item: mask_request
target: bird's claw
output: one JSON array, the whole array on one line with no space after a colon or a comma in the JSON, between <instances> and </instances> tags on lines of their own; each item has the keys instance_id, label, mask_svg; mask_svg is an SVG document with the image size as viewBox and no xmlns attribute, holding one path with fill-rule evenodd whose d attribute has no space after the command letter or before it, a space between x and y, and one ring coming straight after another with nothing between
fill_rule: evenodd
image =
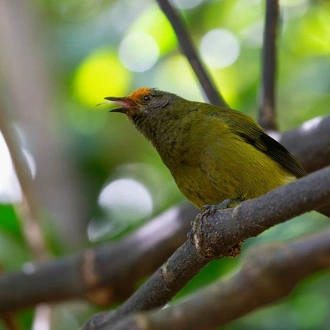
<instances>
[{"instance_id":1,"label":"bird's claw","mask_svg":"<svg viewBox=\"0 0 330 330\"><path fill-rule=\"evenodd\" d=\"M210 215L214 214L217 210L221 210L233 207L242 202L243 200L238 198L236 199L226 199L221 202L222 203L216 204L207 204L202 207L201 210L204 213L206 213L206 215Z\"/></svg>"}]
</instances>

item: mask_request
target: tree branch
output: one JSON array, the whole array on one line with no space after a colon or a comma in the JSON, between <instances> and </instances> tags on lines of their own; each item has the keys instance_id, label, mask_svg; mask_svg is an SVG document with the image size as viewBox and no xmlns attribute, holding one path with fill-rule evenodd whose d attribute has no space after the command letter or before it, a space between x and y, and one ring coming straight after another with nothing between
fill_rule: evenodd
<instances>
[{"instance_id":1,"label":"tree branch","mask_svg":"<svg viewBox=\"0 0 330 330\"><path fill-rule=\"evenodd\" d=\"M13 312L5 312L7 313L2 313L0 316L0 318L5 326L7 330L18 330L20 329L16 316ZM3 272L3 268L1 264L0 266L0 273L2 276Z\"/></svg>"},{"instance_id":2,"label":"tree branch","mask_svg":"<svg viewBox=\"0 0 330 330\"><path fill-rule=\"evenodd\" d=\"M264 129L271 130L277 130L276 117L276 111L275 100L276 96L275 89L277 59L276 58L276 42L278 30L279 10L279 4L278 0L266 0L266 11L264 27L262 60L262 77L260 94L259 115L259 123Z\"/></svg>"},{"instance_id":3,"label":"tree branch","mask_svg":"<svg viewBox=\"0 0 330 330\"><path fill-rule=\"evenodd\" d=\"M19 309L41 302L53 302L68 299L87 298L96 303L108 305L125 299L134 292L135 285L142 277L150 274L186 240L186 234L190 228L190 221L197 214L197 210L190 204L185 203L178 207L173 207L142 227L141 229L116 244L107 244L102 247L58 260L54 260L42 265L37 265L33 273L18 272L4 275L0 279L0 312ZM283 133L280 137L280 141L288 148L309 171L313 171L330 164L330 133L330 116L313 125L306 123L301 127L295 130ZM93 265L98 265L91 270L88 269L89 274L94 274L95 282L86 282L87 275L80 276L86 272L87 259ZM132 257L125 259L125 267L118 268L116 257L121 261L124 253ZM149 251L141 250L145 241L149 242ZM150 242L150 237L155 237L154 241ZM123 248L123 255L119 253ZM42 288L38 289L41 282Z\"/></svg>"},{"instance_id":4,"label":"tree branch","mask_svg":"<svg viewBox=\"0 0 330 330\"><path fill-rule=\"evenodd\" d=\"M183 207L174 207L159 216L132 234L115 244L109 244L71 256L39 265L35 265L35 269L31 272L8 273L0 277L0 314L36 304L40 302L51 302L77 298L88 299L101 305L108 305L122 300L134 292L138 280L156 270L186 239L186 234L190 228L190 221L197 214L197 210L186 203Z\"/></svg>"},{"instance_id":5,"label":"tree branch","mask_svg":"<svg viewBox=\"0 0 330 330\"><path fill-rule=\"evenodd\" d=\"M330 163L330 120L330 116L323 118L317 117L306 122L298 128L285 132L280 135L279 142L283 144L297 159L302 165L306 171L310 173L329 165Z\"/></svg>"},{"instance_id":6,"label":"tree branch","mask_svg":"<svg viewBox=\"0 0 330 330\"><path fill-rule=\"evenodd\" d=\"M290 150L307 171L310 173L326 166L330 165L330 148L328 147L330 144L330 117L322 118L318 117L306 122L300 127L294 130L285 132L284 134L280 135L278 140L289 150ZM320 213L330 217L330 204L317 210Z\"/></svg>"},{"instance_id":7,"label":"tree branch","mask_svg":"<svg viewBox=\"0 0 330 330\"><path fill-rule=\"evenodd\" d=\"M193 294L182 302L167 308L129 316L114 326L111 330L124 330L128 329L143 330L159 330L176 329L180 323L180 330L205 330L225 325L249 312L287 296L302 279L320 270L330 268L330 231L328 231L287 244L281 243L266 244L250 249L239 272L227 280L220 280Z\"/></svg>"},{"instance_id":8,"label":"tree branch","mask_svg":"<svg viewBox=\"0 0 330 330\"><path fill-rule=\"evenodd\" d=\"M180 45L181 49L183 53L186 57L190 64L203 90L205 95L209 102L216 105L228 107L226 102L218 91L207 70L203 65L201 60L196 50L192 40L190 36L187 32L185 27L179 15L175 10L168 0L157 0L159 6L167 17L173 28L175 32Z\"/></svg>"},{"instance_id":9,"label":"tree branch","mask_svg":"<svg viewBox=\"0 0 330 330\"><path fill-rule=\"evenodd\" d=\"M233 247L248 238L258 235L270 227L288 220L296 216L319 207L327 203L330 198L330 166L317 172L313 173L290 184L281 187L253 200L249 200L231 209L222 210L208 216L204 213L198 215L195 220L192 238L193 244L188 241L181 246L129 299L114 312L103 312L96 315L87 322L83 329L88 330L96 329L101 330L109 329L124 316L139 311L148 310L165 305L178 291L212 259L225 257Z\"/></svg>"},{"instance_id":10,"label":"tree branch","mask_svg":"<svg viewBox=\"0 0 330 330\"><path fill-rule=\"evenodd\" d=\"M0 1L0 43L1 47L0 68L2 82L1 98L3 105L2 110L7 109L7 113L12 115L15 122L24 133L24 139L35 161L37 170L33 183L39 206L47 210L48 219L54 219L52 225L60 232L62 245L69 244L75 247L85 241L85 228L82 224L88 220L88 193L80 187L76 168L69 154L65 153L64 143L58 135L59 130L57 124L62 121L61 111L51 112L52 106L58 94L58 87L50 77L47 67L47 59L52 51L48 43L44 44L45 40L42 18L38 13L37 7L24 0L10 1ZM67 225L70 220L70 226Z\"/></svg>"},{"instance_id":11,"label":"tree branch","mask_svg":"<svg viewBox=\"0 0 330 330\"><path fill-rule=\"evenodd\" d=\"M10 330L20 330L19 324L15 317L10 313L6 313L6 314L1 316L3 323L6 327L5 329Z\"/></svg>"},{"instance_id":12,"label":"tree branch","mask_svg":"<svg viewBox=\"0 0 330 330\"><path fill-rule=\"evenodd\" d=\"M26 159L20 146L16 135L12 125L8 119L5 112L3 108L0 111L0 130L3 136L10 154L13 164L22 192L22 202L19 210L22 216L20 218L25 238L36 260L44 260L48 258L49 254L48 254L41 227L42 227L39 208L33 185L32 176L27 163Z\"/></svg>"}]
</instances>

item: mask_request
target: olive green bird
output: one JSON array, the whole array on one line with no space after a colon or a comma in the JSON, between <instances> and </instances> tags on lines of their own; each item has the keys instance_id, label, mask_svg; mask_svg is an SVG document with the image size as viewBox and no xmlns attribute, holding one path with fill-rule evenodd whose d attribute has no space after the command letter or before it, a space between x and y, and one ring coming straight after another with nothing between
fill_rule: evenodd
<instances>
[{"instance_id":1,"label":"olive green bird","mask_svg":"<svg viewBox=\"0 0 330 330\"><path fill-rule=\"evenodd\" d=\"M110 111L125 113L135 126L154 146L171 173L177 185L183 194L198 208L202 208L206 205L217 205L225 200L240 201L255 198L305 175L305 171L290 153L282 145L266 134L260 126L250 117L238 111L205 103L189 101L171 93L151 88L141 88L124 97L108 97L104 98L122 106Z\"/></svg>"}]
</instances>

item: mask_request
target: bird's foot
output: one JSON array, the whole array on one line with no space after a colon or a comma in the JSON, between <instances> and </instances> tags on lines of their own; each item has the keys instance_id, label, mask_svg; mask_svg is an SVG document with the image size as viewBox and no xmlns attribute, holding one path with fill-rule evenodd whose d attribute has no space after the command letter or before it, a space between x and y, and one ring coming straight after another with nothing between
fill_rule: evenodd
<instances>
[{"instance_id":1,"label":"bird's foot","mask_svg":"<svg viewBox=\"0 0 330 330\"><path fill-rule=\"evenodd\" d=\"M243 199L238 198L236 199L226 199L221 202L222 203L216 204L207 204L202 207L201 211L206 215L210 215L214 214L217 210L221 210L234 207L244 201L243 200Z\"/></svg>"},{"instance_id":2,"label":"bird's foot","mask_svg":"<svg viewBox=\"0 0 330 330\"><path fill-rule=\"evenodd\" d=\"M236 244L228 250L227 255L227 257L232 258L236 258L239 254L240 256L241 248L241 247L244 242L242 242L244 241L240 242Z\"/></svg>"},{"instance_id":3,"label":"bird's foot","mask_svg":"<svg viewBox=\"0 0 330 330\"><path fill-rule=\"evenodd\" d=\"M222 203L216 204L208 204L204 205L201 209L201 214L200 214L202 217L212 215L218 210L223 210L225 209L234 207L244 201L243 199L237 198L235 199L226 199L221 202ZM192 229L187 233L187 239L191 242L193 242L193 238L195 231L195 223L196 219L191 222ZM240 245L242 244L238 244L231 248L230 252L229 250L229 255L234 256L239 254L240 252Z\"/></svg>"},{"instance_id":4,"label":"bird's foot","mask_svg":"<svg viewBox=\"0 0 330 330\"><path fill-rule=\"evenodd\" d=\"M220 203L218 204L207 204L205 205L201 208L201 212L197 217L203 218L212 215L217 211L219 210L223 210L228 208L232 208L244 201L244 200L240 198L235 198L237 199L226 199ZM240 254L240 248L243 242L240 242L231 248L228 252L228 257L235 257ZM193 245L194 243L194 235L196 232L196 219L191 222L192 229L187 233L187 238Z\"/></svg>"},{"instance_id":5,"label":"bird's foot","mask_svg":"<svg viewBox=\"0 0 330 330\"><path fill-rule=\"evenodd\" d=\"M194 226L194 221L191 221L191 225L192 227L187 233L187 240L192 244L194 243L193 239L194 233L193 224Z\"/></svg>"}]
</instances>

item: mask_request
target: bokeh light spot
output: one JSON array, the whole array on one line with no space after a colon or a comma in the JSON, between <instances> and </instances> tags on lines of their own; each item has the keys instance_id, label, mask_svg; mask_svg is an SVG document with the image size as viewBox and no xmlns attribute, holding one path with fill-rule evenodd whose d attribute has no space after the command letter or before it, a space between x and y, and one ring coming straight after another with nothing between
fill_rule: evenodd
<instances>
[{"instance_id":1,"label":"bokeh light spot","mask_svg":"<svg viewBox=\"0 0 330 330\"><path fill-rule=\"evenodd\" d=\"M192 100L201 101L203 100L201 92L198 87L198 83L196 83L196 79L192 70L187 60L183 56L179 54L175 54L163 60L157 67L157 71L153 78L151 86L156 86L161 89L178 94L184 97Z\"/></svg>"},{"instance_id":2,"label":"bokeh light spot","mask_svg":"<svg viewBox=\"0 0 330 330\"><path fill-rule=\"evenodd\" d=\"M177 41L176 36L171 25L166 17L156 4L151 3L143 12L137 20L131 25L129 30L131 33L136 32L143 32L148 34L155 39L158 45L160 53L164 54L170 51L176 47ZM157 28L154 27L157 26Z\"/></svg>"},{"instance_id":3,"label":"bokeh light spot","mask_svg":"<svg viewBox=\"0 0 330 330\"><path fill-rule=\"evenodd\" d=\"M120 233L126 228L128 224L126 222L122 221L115 220L109 217L96 217L98 218L93 218L89 223L87 229L87 233L88 239L92 242L96 242L104 239L108 239L115 236Z\"/></svg>"},{"instance_id":4,"label":"bokeh light spot","mask_svg":"<svg viewBox=\"0 0 330 330\"><path fill-rule=\"evenodd\" d=\"M139 32L140 33L132 33L126 36L122 41L119 48L119 54L120 60L125 67L131 71L140 72L146 71L153 67L157 60L159 56L159 51L158 46L156 42L153 37L148 34Z\"/></svg>"},{"instance_id":5,"label":"bokeh light spot","mask_svg":"<svg viewBox=\"0 0 330 330\"><path fill-rule=\"evenodd\" d=\"M13 203L21 201L21 190L13 166L9 152L7 146L1 133L0 134L0 160L1 158L0 167L0 203Z\"/></svg>"},{"instance_id":6,"label":"bokeh light spot","mask_svg":"<svg viewBox=\"0 0 330 330\"><path fill-rule=\"evenodd\" d=\"M100 103L106 95L124 95L130 82L130 74L122 65L114 52L104 48L96 51L85 59L81 64L75 75L73 83L74 92L78 100L92 109L101 109L101 107L95 107L96 104Z\"/></svg>"},{"instance_id":7,"label":"bokeh light spot","mask_svg":"<svg viewBox=\"0 0 330 330\"><path fill-rule=\"evenodd\" d=\"M226 29L215 29L208 32L202 39L200 47L201 54L204 60L210 67L217 68L224 68L229 66L235 62L239 55L240 51L240 46L237 37L230 31Z\"/></svg>"},{"instance_id":8,"label":"bokeh light spot","mask_svg":"<svg viewBox=\"0 0 330 330\"><path fill-rule=\"evenodd\" d=\"M115 218L130 222L134 222L150 216L153 209L153 202L150 194L146 187L138 181L128 178L122 178L114 181L108 184L101 192L98 201L99 205L104 209L111 213Z\"/></svg>"},{"instance_id":9,"label":"bokeh light spot","mask_svg":"<svg viewBox=\"0 0 330 330\"><path fill-rule=\"evenodd\" d=\"M87 233L89 240L94 242L106 238L112 237L123 231L129 224L135 223L144 219L149 218L153 210L153 201L150 193L145 186L136 180L129 178L121 178L111 182L103 188L99 196L98 203L105 213L104 217L95 218L91 220L88 226Z\"/></svg>"},{"instance_id":10,"label":"bokeh light spot","mask_svg":"<svg viewBox=\"0 0 330 330\"><path fill-rule=\"evenodd\" d=\"M151 86L156 86L160 89L175 93L190 100L197 101L206 101L203 97L203 93L189 64L183 56L179 54L175 54L163 60L160 65L158 65L156 73L153 77ZM221 72L213 72L215 82L224 97L229 104L235 104L237 100L238 80L239 75L236 71L234 66L221 70Z\"/></svg>"}]
</instances>

